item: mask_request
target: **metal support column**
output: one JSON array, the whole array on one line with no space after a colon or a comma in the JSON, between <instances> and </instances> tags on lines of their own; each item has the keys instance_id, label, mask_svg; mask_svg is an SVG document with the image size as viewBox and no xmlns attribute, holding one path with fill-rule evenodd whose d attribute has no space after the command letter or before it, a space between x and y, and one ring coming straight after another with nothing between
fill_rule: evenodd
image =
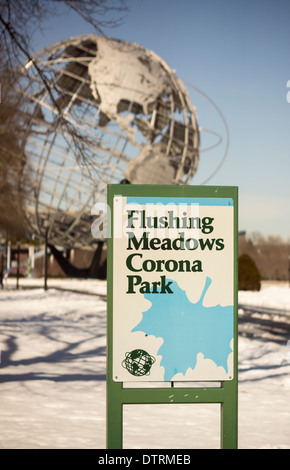
<instances>
[{"instance_id":1,"label":"metal support column","mask_svg":"<svg viewBox=\"0 0 290 470\"><path fill-rule=\"evenodd\" d=\"M44 256L44 290L46 290L48 289L47 284L47 276L48 264L47 260L48 236L48 230L46 230L45 239Z\"/></svg>"}]
</instances>

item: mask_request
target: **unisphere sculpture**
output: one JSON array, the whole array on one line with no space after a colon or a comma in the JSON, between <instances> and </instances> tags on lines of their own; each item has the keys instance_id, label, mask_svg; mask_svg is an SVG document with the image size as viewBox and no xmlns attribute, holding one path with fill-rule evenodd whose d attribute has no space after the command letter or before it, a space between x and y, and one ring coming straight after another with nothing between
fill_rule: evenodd
<instances>
[{"instance_id":1,"label":"unisphere sculpture","mask_svg":"<svg viewBox=\"0 0 290 470\"><path fill-rule=\"evenodd\" d=\"M131 183L158 184L188 184L197 169L199 154L199 132L194 108L183 85L164 60L151 51L145 49L139 45L92 35L85 35L56 43L36 53L31 61L19 68L14 88L24 96L22 109L25 132L20 133L25 163L23 173L29 173L33 186L28 197L26 209L32 232L40 239L48 238L51 244L66 247L79 247L91 245L94 241L91 234L91 208L97 201L105 200L107 184L127 180Z\"/></svg>"}]
</instances>

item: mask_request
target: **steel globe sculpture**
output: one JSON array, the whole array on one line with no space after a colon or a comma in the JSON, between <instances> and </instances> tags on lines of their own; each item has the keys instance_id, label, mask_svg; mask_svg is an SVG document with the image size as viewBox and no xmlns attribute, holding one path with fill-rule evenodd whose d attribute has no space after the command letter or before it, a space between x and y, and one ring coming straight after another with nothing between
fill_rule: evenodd
<instances>
[{"instance_id":1,"label":"steel globe sculpture","mask_svg":"<svg viewBox=\"0 0 290 470\"><path fill-rule=\"evenodd\" d=\"M164 60L153 52L135 44L94 35L83 35L53 44L36 53L30 61L21 65L16 72L13 89L21 95L22 129L18 134L23 154L23 166L21 172L24 178L28 175L31 186L25 205L26 216L34 236L40 240L48 240L53 253L57 254L53 247L74 248L93 246L98 242L91 235L91 209L98 201L105 201L107 184L124 181L134 184L188 184L197 170L200 146L199 132L195 110L182 83ZM77 275L85 275L79 271Z\"/></svg>"},{"instance_id":2,"label":"steel globe sculpture","mask_svg":"<svg viewBox=\"0 0 290 470\"><path fill-rule=\"evenodd\" d=\"M33 187L27 201L27 215L34 234L42 240L46 233L50 243L68 247L88 246L92 244L90 209L98 200L105 200L107 183L117 183L126 178L130 183L159 184L188 184L197 169L199 154L199 133L195 111L181 82L167 64L153 52L138 45L93 35L85 35L56 43L35 54L32 60L21 67L14 87L24 96L25 130L22 145L26 163L24 171L29 172ZM40 77L45 77L46 86Z\"/></svg>"}]
</instances>

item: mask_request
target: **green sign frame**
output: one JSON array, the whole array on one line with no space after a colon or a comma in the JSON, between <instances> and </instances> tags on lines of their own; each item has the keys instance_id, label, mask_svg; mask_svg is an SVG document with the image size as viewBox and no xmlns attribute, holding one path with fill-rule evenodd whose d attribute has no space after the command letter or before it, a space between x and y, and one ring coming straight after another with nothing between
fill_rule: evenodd
<instances>
[{"instance_id":1,"label":"green sign frame","mask_svg":"<svg viewBox=\"0 0 290 470\"><path fill-rule=\"evenodd\" d=\"M131 197L156 198L204 198L228 198L233 201L233 257L234 263L233 272L234 306L233 333L234 337L233 356L233 376L232 380L219 381L217 387L174 387L174 381L169 388L136 388L124 387L122 382L114 382L113 371L113 349L114 345L113 328L113 288L114 284L113 267L114 257L119 257L114 251L113 237L108 231L108 262L107 289L108 293L107 318L107 433L107 449L123 449L123 404L168 404L195 403L204 404L215 403L220 404L221 410L220 445L221 449L236 449L238 445L238 188L233 186L195 186L141 185L129 185L117 184L108 186L108 205L110 209L108 216L109 227L113 227L114 217L114 206L113 202L115 196Z\"/></svg>"}]
</instances>

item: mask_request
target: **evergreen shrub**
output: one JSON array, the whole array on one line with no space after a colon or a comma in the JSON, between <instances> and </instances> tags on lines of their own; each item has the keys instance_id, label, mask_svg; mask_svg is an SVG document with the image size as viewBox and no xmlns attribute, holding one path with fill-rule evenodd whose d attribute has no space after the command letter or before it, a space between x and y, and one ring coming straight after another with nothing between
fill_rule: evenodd
<instances>
[{"instance_id":1,"label":"evergreen shrub","mask_svg":"<svg viewBox=\"0 0 290 470\"><path fill-rule=\"evenodd\" d=\"M261 276L259 271L253 259L247 254L242 254L244 255L239 256L238 263L238 290L246 290L259 291L261 286Z\"/></svg>"}]
</instances>

